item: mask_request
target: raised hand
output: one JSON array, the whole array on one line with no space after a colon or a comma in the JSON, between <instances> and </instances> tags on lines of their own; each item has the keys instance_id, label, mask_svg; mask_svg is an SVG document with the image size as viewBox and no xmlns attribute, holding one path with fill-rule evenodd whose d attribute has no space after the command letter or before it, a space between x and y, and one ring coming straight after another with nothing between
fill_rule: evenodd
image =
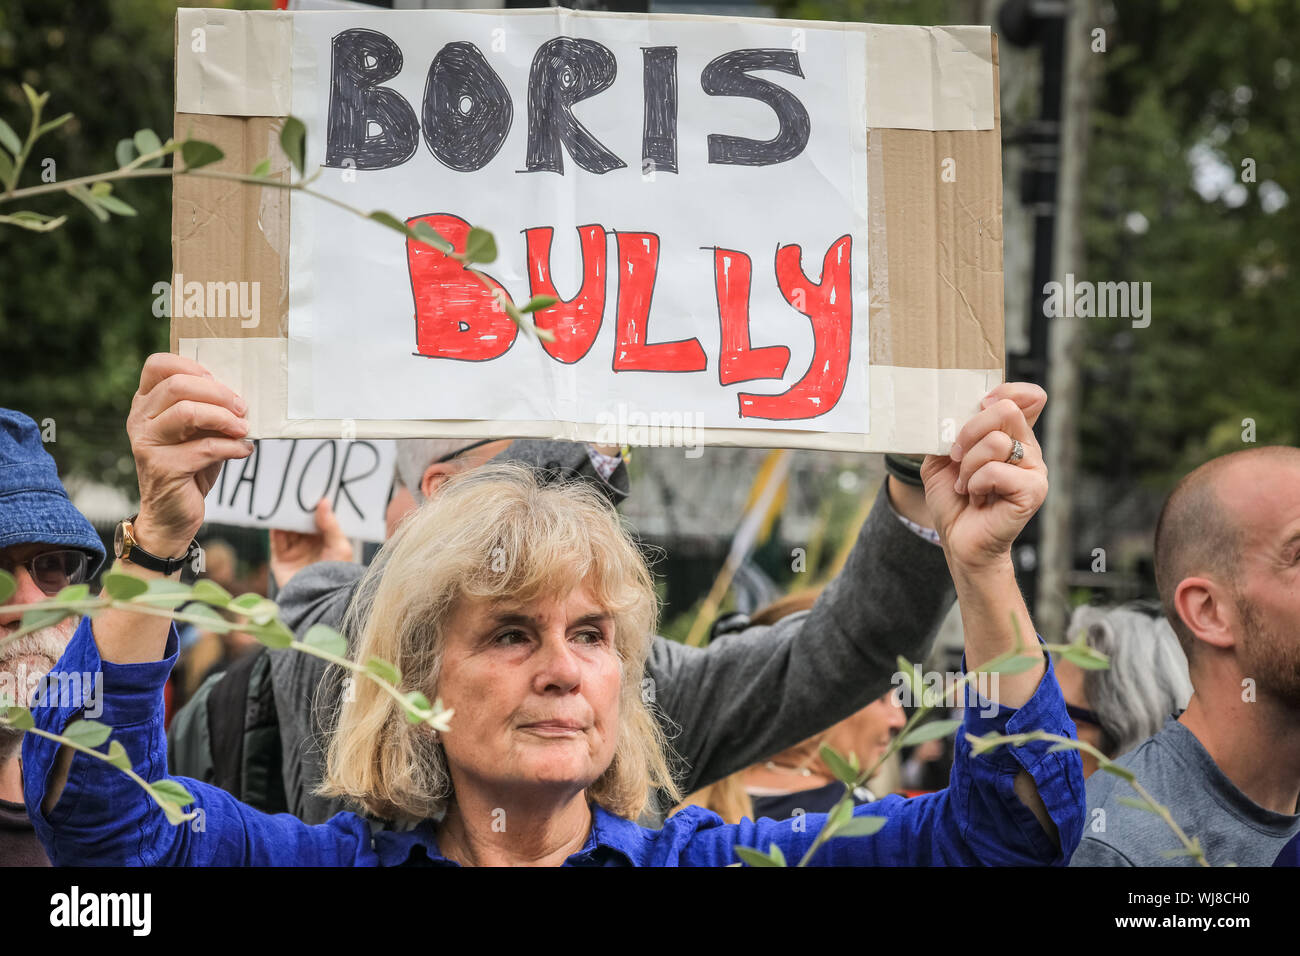
<instances>
[{"instance_id":1,"label":"raised hand","mask_svg":"<svg viewBox=\"0 0 1300 956\"><path fill-rule=\"evenodd\" d=\"M204 501L225 460L245 458L252 452L253 444L242 439L249 431L244 400L195 361L172 354L158 352L146 360L126 425L136 465L141 504L133 529L141 548L161 558L182 556L204 520Z\"/></svg>"},{"instance_id":2,"label":"raised hand","mask_svg":"<svg viewBox=\"0 0 1300 956\"><path fill-rule=\"evenodd\" d=\"M314 515L318 531L314 534L275 529L270 530L270 565L277 587L283 588L296 573L309 565L323 561L351 562L354 558L353 549L327 499L323 498L317 504Z\"/></svg>"},{"instance_id":3,"label":"raised hand","mask_svg":"<svg viewBox=\"0 0 1300 956\"><path fill-rule=\"evenodd\" d=\"M1032 427L1046 402L1046 392L1030 383L1004 383L984 398L982 410L961 428L949 456L927 456L921 468L929 508L949 560L973 571L1009 562L1011 544L1047 496L1047 471ZM1010 462L1018 440L1022 458Z\"/></svg>"}]
</instances>

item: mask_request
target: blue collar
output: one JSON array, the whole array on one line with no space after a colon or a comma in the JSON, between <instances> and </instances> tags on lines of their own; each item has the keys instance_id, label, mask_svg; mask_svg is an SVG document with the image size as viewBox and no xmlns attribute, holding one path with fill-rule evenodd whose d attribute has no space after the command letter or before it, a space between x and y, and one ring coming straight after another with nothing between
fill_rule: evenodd
<instances>
[{"instance_id":1,"label":"blue collar","mask_svg":"<svg viewBox=\"0 0 1300 956\"><path fill-rule=\"evenodd\" d=\"M632 866L643 865L654 831L649 831L632 821L616 816L598 805L592 804L592 824L583 848L566 859L565 866ZM379 829L377 824L372 824L372 845L382 866L389 867L408 865L459 866L459 864L443 856L437 844L437 821L425 820L411 829L402 831Z\"/></svg>"}]
</instances>

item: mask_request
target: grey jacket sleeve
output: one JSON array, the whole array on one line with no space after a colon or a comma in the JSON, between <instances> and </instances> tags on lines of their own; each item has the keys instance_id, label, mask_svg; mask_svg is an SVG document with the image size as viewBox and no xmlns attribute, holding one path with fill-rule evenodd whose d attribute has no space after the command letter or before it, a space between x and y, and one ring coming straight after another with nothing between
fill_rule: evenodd
<instances>
[{"instance_id":1,"label":"grey jacket sleeve","mask_svg":"<svg viewBox=\"0 0 1300 956\"><path fill-rule=\"evenodd\" d=\"M796 744L856 712L889 689L899 654L913 662L925 658L941 623L956 598L942 550L905 527L894 512L883 486L840 575L826 589L810 611L790 616L771 626L755 626L696 648L656 637L648 668L651 689L680 761L679 784L687 794Z\"/></svg>"},{"instance_id":2,"label":"grey jacket sleeve","mask_svg":"<svg viewBox=\"0 0 1300 956\"><path fill-rule=\"evenodd\" d=\"M343 672L310 655L291 650L271 650L271 671L281 742L283 786L289 811L310 824L322 823L340 811L358 809L341 800L316 796L312 791L324 779L326 742L330 717L342 691ZM360 564L325 562L312 565L297 573L277 596L283 621L299 638L314 624L321 623L341 630L344 614L365 569Z\"/></svg>"}]
</instances>

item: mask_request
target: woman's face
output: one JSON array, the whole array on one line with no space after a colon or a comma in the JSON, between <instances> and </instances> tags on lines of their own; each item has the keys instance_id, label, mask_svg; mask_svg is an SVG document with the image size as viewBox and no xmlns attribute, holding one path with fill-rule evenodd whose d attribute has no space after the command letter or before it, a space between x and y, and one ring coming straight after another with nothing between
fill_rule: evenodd
<instances>
[{"instance_id":1,"label":"woman's face","mask_svg":"<svg viewBox=\"0 0 1300 956\"><path fill-rule=\"evenodd\" d=\"M888 748L894 735L906 722L905 713L894 692L890 691L853 715L832 727L823 738L825 742L843 754L856 753L863 768L870 767Z\"/></svg>"},{"instance_id":2,"label":"woman's face","mask_svg":"<svg viewBox=\"0 0 1300 956\"><path fill-rule=\"evenodd\" d=\"M614 648L614 619L596 603L584 586L565 596L523 605L463 600L448 624L438 695L455 711L452 731L441 736L454 786L459 796L467 786L484 791L524 787L553 791L562 799L587 788L611 765L617 742L622 669Z\"/></svg>"}]
</instances>

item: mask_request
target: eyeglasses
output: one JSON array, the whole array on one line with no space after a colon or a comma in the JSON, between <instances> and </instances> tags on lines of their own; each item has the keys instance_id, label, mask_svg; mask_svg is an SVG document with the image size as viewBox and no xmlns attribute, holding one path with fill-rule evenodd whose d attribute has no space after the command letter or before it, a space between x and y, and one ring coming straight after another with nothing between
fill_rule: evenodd
<instances>
[{"instance_id":1,"label":"eyeglasses","mask_svg":"<svg viewBox=\"0 0 1300 956\"><path fill-rule=\"evenodd\" d=\"M23 560L17 560L0 554L0 568L11 574L20 566L25 567L35 583L46 595L53 596L66 586L82 583L86 580L89 563L88 554L78 550L55 550L44 552Z\"/></svg>"}]
</instances>

